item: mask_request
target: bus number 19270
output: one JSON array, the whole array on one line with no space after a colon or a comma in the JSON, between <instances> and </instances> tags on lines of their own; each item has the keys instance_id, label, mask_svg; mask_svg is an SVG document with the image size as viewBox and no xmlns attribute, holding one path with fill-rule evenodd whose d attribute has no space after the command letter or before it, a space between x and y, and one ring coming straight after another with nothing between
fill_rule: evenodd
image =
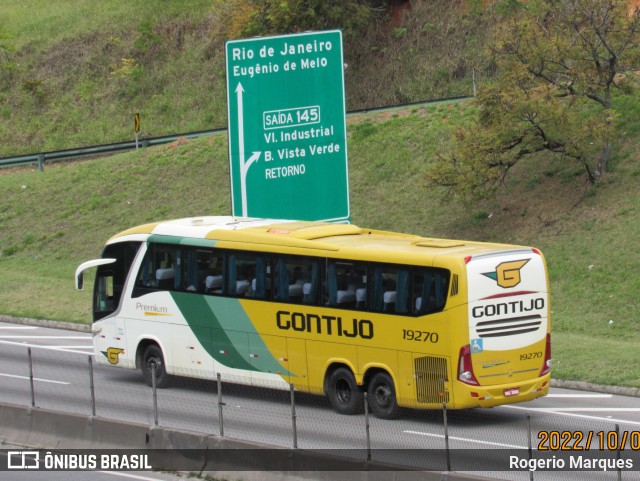
<instances>
[{"instance_id":1,"label":"bus number 19270","mask_svg":"<svg viewBox=\"0 0 640 481\"><path fill-rule=\"evenodd\" d=\"M408 340L420 342L424 342L437 343L439 340L439 336L437 332L418 331L418 330L403 329L403 339Z\"/></svg>"}]
</instances>

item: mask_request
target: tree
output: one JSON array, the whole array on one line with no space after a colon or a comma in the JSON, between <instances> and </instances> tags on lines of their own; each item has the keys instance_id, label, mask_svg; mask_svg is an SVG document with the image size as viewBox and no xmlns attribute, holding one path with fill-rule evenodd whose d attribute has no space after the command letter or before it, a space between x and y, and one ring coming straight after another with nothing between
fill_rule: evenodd
<instances>
[{"instance_id":1,"label":"tree","mask_svg":"<svg viewBox=\"0 0 640 481\"><path fill-rule=\"evenodd\" d=\"M452 152L440 154L428 177L438 185L451 187L461 196L476 196L493 192L514 165L535 153L545 151L585 166L587 178L594 183L606 173L612 155L616 113L613 104L613 92L616 88L623 95L630 95L633 86L626 70L637 66L640 59L639 33L640 9L630 10L627 0L531 0L497 25L493 44L489 48L496 70L495 80L480 93L477 99L478 115L476 121L456 132L457 143Z\"/></svg>"},{"instance_id":2,"label":"tree","mask_svg":"<svg viewBox=\"0 0 640 481\"><path fill-rule=\"evenodd\" d=\"M387 0L213 0L217 11L225 12L221 18L224 22L223 34L228 38L248 37L262 35L286 34L312 30L323 30L337 28L342 28L346 36L357 34L362 28L366 26L372 17L385 11Z\"/></svg>"},{"instance_id":3,"label":"tree","mask_svg":"<svg viewBox=\"0 0 640 481\"><path fill-rule=\"evenodd\" d=\"M0 80L7 77L7 82L12 81L12 72L16 69L16 64L10 59L15 49L12 43L13 36L0 24Z\"/></svg>"}]
</instances>

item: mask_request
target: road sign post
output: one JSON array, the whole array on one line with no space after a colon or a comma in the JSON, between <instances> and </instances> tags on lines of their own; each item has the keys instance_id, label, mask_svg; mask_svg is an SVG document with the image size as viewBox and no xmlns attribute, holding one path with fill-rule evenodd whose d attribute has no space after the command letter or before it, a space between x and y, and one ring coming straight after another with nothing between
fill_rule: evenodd
<instances>
[{"instance_id":1,"label":"road sign post","mask_svg":"<svg viewBox=\"0 0 640 481\"><path fill-rule=\"evenodd\" d=\"M342 39L340 30L230 41L226 43L229 150L233 215L311 220L345 221L349 219L348 177Z\"/></svg>"},{"instance_id":2,"label":"road sign post","mask_svg":"<svg viewBox=\"0 0 640 481\"><path fill-rule=\"evenodd\" d=\"M135 113L137 114L134 114L134 128L136 145L136 149L137 151L139 146L138 135L140 131L140 117L139 113Z\"/></svg>"}]
</instances>

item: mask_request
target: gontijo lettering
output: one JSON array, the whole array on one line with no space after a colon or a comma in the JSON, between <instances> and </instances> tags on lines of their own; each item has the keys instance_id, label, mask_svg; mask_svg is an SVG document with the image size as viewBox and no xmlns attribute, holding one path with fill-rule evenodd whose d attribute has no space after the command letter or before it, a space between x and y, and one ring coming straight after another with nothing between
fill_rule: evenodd
<instances>
[{"instance_id":1,"label":"gontijo lettering","mask_svg":"<svg viewBox=\"0 0 640 481\"><path fill-rule=\"evenodd\" d=\"M344 320L338 316L319 315L299 312L278 311L276 315L276 322L279 329L321 334L335 335L355 338L370 339L374 337L374 328L373 324L370 320L353 318L351 322Z\"/></svg>"},{"instance_id":2,"label":"gontijo lettering","mask_svg":"<svg viewBox=\"0 0 640 481\"><path fill-rule=\"evenodd\" d=\"M545 306L545 299L542 297L534 299L531 299L527 301L522 300L499 303L477 306L472 309L472 316L475 318L490 317L501 315L515 314L537 310L542 310Z\"/></svg>"}]
</instances>

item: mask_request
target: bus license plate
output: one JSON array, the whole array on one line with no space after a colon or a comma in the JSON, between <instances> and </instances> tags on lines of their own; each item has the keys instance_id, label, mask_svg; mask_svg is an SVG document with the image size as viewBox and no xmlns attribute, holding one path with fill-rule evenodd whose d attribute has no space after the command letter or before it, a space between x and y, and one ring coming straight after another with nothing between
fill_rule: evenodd
<instances>
[{"instance_id":1,"label":"bus license plate","mask_svg":"<svg viewBox=\"0 0 640 481\"><path fill-rule=\"evenodd\" d=\"M519 388L510 388L504 390L504 396L507 397L518 395L520 393Z\"/></svg>"}]
</instances>

